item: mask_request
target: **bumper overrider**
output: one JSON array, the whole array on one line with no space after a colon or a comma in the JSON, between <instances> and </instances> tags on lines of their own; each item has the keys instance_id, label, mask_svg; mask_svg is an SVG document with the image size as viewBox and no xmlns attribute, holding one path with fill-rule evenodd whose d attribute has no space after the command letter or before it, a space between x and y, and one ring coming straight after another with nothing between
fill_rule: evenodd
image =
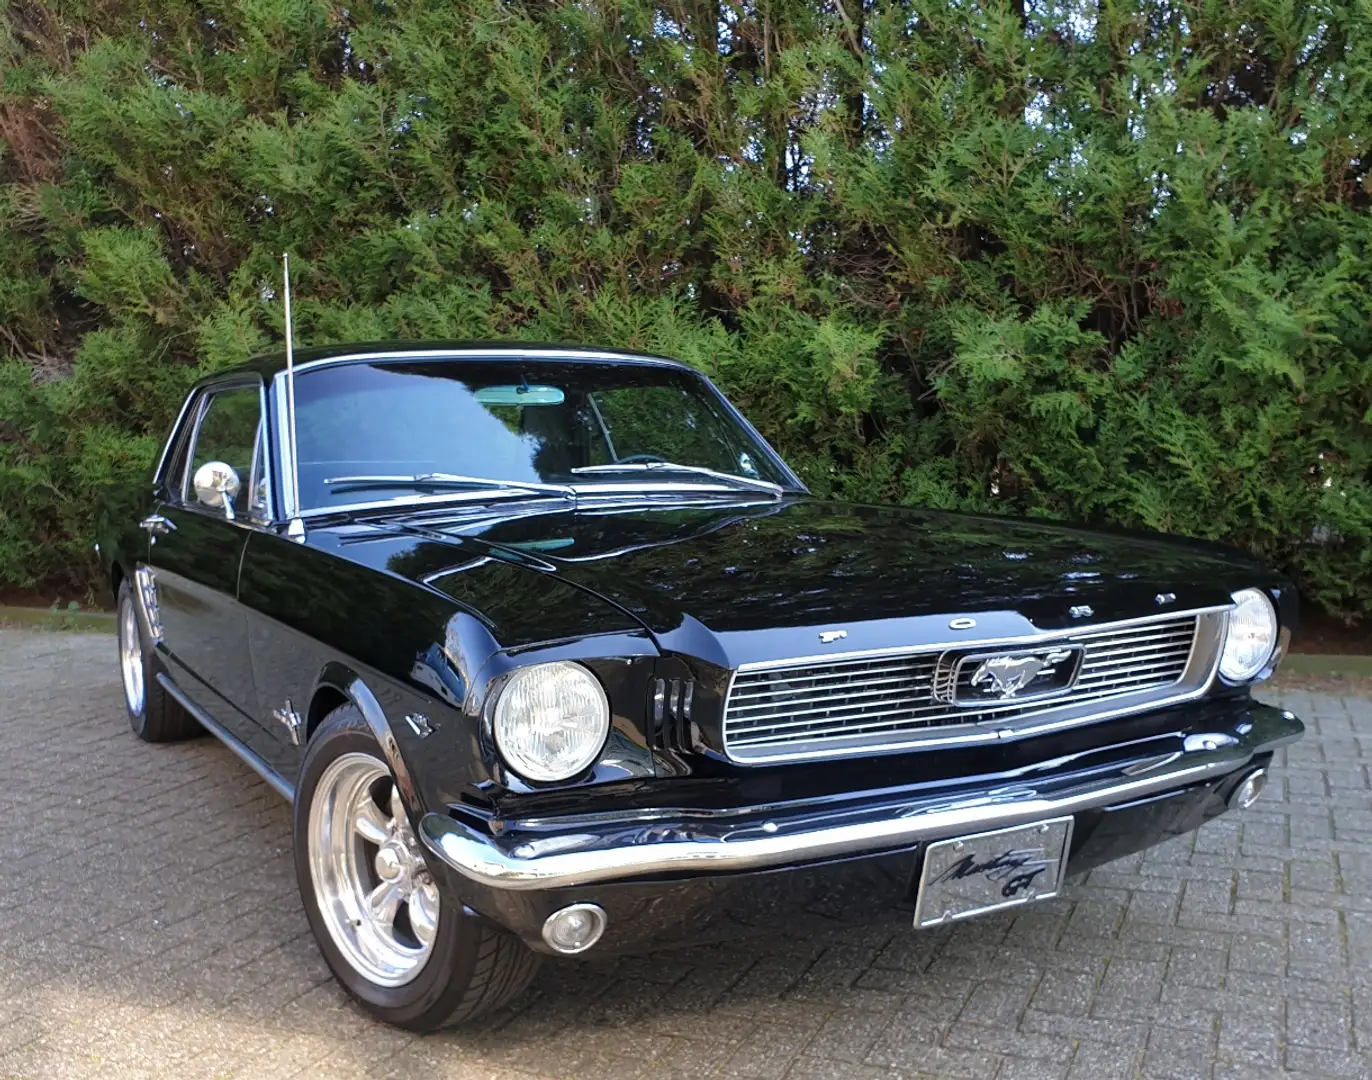
<instances>
[{"instance_id":1,"label":"bumper overrider","mask_svg":"<svg viewBox=\"0 0 1372 1080\"><path fill-rule=\"evenodd\" d=\"M1203 723L1160 736L1045 763L1030 774L973 786L941 787L937 792L854 800L843 805L746 807L724 811L639 811L524 823L508 821L496 836L447 813L429 813L419 821L419 835L463 900L536 944L546 916L566 903L634 897L633 910L679 883L707 883L738 876L748 879L789 869L807 873L832 865L914 866L910 853L933 841L1074 815L1078 823L1068 870L1080 870L1186 831L1232 806L1248 804L1262 785L1262 770L1275 750L1300 738L1305 727L1292 713L1244 699L1225 709L1206 708ZM909 893L910 873L899 872L896 892ZM633 945L621 935L619 946Z\"/></svg>"}]
</instances>

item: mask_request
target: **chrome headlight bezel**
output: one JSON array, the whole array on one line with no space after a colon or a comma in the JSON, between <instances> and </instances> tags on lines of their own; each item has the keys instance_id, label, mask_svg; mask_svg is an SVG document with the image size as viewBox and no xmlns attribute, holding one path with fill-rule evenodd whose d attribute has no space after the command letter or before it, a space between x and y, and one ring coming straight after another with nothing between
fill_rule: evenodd
<instances>
[{"instance_id":1,"label":"chrome headlight bezel","mask_svg":"<svg viewBox=\"0 0 1372 1080\"><path fill-rule=\"evenodd\" d=\"M609 733L611 717L608 698L598 678L584 665L571 661L550 661L517 669L504 680L490 714L491 732L497 752L507 768L525 780L542 783L564 782L584 772L601 757ZM531 716L529 695L544 694L543 716ZM581 697L579 715L554 715L557 707L567 705ZM559 735L572 743L559 755L555 749ZM543 726L542 738L532 727Z\"/></svg>"},{"instance_id":2,"label":"chrome headlight bezel","mask_svg":"<svg viewBox=\"0 0 1372 1080\"><path fill-rule=\"evenodd\" d=\"M1230 685L1246 685L1269 676L1279 659L1283 637L1275 605L1264 589L1246 588L1234 592L1231 597L1236 605L1227 618L1225 637L1220 650L1218 669L1220 677ZM1253 631L1262 626L1263 636L1253 649ZM1249 646L1247 656L1237 651L1245 646ZM1250 641L1245 642L1239 635L1246 635Z\"/></svg>"}]
</instances>

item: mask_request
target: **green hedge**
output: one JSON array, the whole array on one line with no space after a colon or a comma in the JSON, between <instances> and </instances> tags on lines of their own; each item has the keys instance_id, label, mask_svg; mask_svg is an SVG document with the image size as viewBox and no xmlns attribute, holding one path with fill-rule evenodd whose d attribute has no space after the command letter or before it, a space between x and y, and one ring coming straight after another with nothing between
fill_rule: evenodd
<instances>
[{"instance_id":1,"label":"green hedge","mask_svg":"<svg viewBox=\"0 0 1372 1080\"><path fill-rule=\"evenodd\" d=\"M443 337L567 340L667 352L711 372L820 494L1153 528L1238 543L1293 572L1311 598L1350 618L1372 612L1372 231L1372 7L1367 0L1014 4L953 0L594 0L575 4L510 0L250 0L199 4L184 0L12 3L0 17L0 418L0 585L93 588L92 515L108 486L142 476L188 383L281 342L277 253L293 253L300 342Z\"/></svg>"}]
</instances>

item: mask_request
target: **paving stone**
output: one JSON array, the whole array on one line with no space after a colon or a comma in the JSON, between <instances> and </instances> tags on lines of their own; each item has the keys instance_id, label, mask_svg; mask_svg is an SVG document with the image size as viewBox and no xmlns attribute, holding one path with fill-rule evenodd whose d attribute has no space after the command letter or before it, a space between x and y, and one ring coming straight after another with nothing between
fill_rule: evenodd
<instances>
[{"instance_id":1,"label":"paving stone","mask_svg":"<svg viewBox=\"0 0 1372 1080\"><path fill-rule=\"evenodd\" d=\"M1155 1026L1150 1030L1147 1048L1144 1056L1143 1075L1152 1078L1174 1078L1178 1080L1189 1080L1208 1075L1215 1056L1214 1051L1215 1036L1214 1031L1182 1030Z\"/></svg>"},{"instance_id":2,"label":"paving stone","mask_svg":"<svg viewBox=\"0 0 1372 1080\"><path fill-rule=\"evenodd\" d=\"M1268 695L1308 720L1308 738L1276 756L1269 794L1252 810L1069 880L1064 897L1015 912L920 933L890 922L681 950L655 957L546 964L534 989L496 1018L426 1039L371 1022L334 983L308 932L293 875L288 807L213 739L149 747L128 734L109 637L0 631L0 808L10 825L0 843L8 874L0 902L0 1077L126 1080L413 1078L432 1080L620 1080L733 1077L743 1080L1108 1080L1372 1078L1372 700L1299 691Z\"/></svg>"},{"instance_id":3,"label":"paving stone","mask_svg":"<svg viewBox=\"0 0 1372 1080\"><path fill-rule=\"evenodd\" d=\"M1334 1080L1365 1080L1372 1075L1372 1055L1349 1053L1311 1047L1289 1046L1286 1055L1286 1063L1289 1069L1295 1072L1321 1076Z\"/></svg>"},{"instance_id":4,"label":"paving stone","mask_svg":"<svg viewBox=\"0 0 1372 1080\"><path fill-rule=\"evenodd\" d=\"M861 1062L866 1058L885 1030L897 1021L891 1014L874 1012L862 1009L843 1009L838 1011L823 1024L804 1048L806 1055L841 1061ZM783 1041L794 1047L796 1042L791 1032Z\"/></svg>"},{"instance_id":5,"label":"paving stone","mask_svg":"<svg viewBox=\"0 0 1372 1080\"><path fill-rule=\"evenodd\" d=\"M1074 1015L1085 1015L1089 1010L1098 990L1099 982L1093 974L1072 974L1049 972L1043 977L1033 995L1032 1004L1034 1009L1049 1013L1060 1013Z\"/></svg>"},{"instance_id":6,"label":"paving stone","mask_svg":"<svg viewBox=\"0 0 1372 1080\"><path fill-rule=\"evenodd\" d=\"M1067 1074L1066 1066L1043 1059L1006 1058L1002 1062L999 1070L996 1074L996 1080L1062 1080Z\"/></svg>"},{"instance_id":7,"label":"paving stone","mask_svg":"<svg viewBox=\"0 0 1372 1080\"><path fill-rule=\"evenodd\" d=\"M1287 1041L1291 1044L1340 1050L1350 1049L1353 1030L1349 1004L1345 1002L1316 1002L1299 998L1293 998L1287 1002Z\"/></svg>"},{"instance_id":8,"label":"paving stone","mask_svg":"<svg viewBox=\"0 0 1372 1080\"><path fill-rule=\"evenodd\" d=\"M1134 1048L1090 1042L1081 1042L1077 1047L1068 1076L1070 1080L1135 1080L1140 1051Z\"/></svg>"}]
</instances>

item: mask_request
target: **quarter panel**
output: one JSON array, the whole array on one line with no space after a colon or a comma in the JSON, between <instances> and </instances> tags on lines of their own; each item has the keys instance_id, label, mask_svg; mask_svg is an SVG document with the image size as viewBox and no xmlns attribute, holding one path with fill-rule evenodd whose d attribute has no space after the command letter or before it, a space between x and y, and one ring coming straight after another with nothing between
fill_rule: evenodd
<instances>
[{"instance_id":1,"label":"quarter panel","mask_svg":"<svg viewBox=\"0 0 1372 1080\"><path fill-rule=\"evenodd\" d=\"M114 492L103 505L96 530L98 560L105 580L111 587L110 600L117 599L117 578L121 575L131 575L138 566L146 562L148 551L148 535L138 523L152 511L154 501L151 486L131 486Z\"/></svg>"}]
</instances>

